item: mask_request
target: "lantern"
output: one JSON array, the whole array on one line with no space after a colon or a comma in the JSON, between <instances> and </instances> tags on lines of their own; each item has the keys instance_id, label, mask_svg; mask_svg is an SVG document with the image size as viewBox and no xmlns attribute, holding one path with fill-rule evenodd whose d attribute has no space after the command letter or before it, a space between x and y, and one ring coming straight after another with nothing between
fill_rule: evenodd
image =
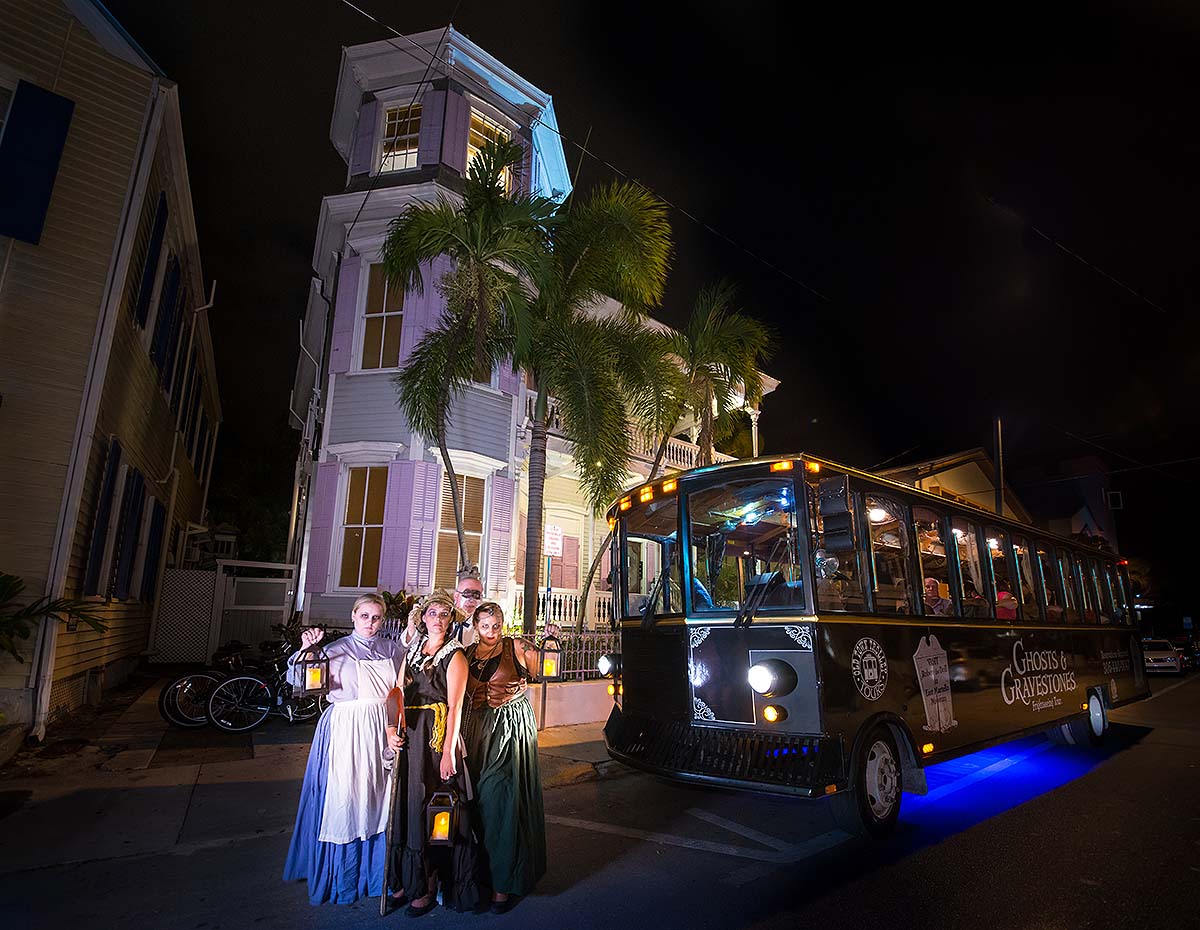
<instances>
[{"instance_id":1,"label":"lantern","mask_svg":"<svg viewBox=\"0 0 1200 930\"><path fill-rule=\"evenodd\" d=\"M540 677L542 681L562 681L561 656L561 644L558 638L554 636L546 636L539 647L541 672Z\"/></svg>"},{"instance_id":2,"label":"lantern","mask_svg":"<svg viewBox=\"0 0 1200 930\"><path fill-rule=\"evenodd\" d=\"M448 846L452 845L456 829L458 813L458 805L456 793L451 789L433 791L428 803L426 812L428 839L429 845Z\"/></svg>"},{"instance_id":3,"label":"lantern","mask_svg":"<svg viewBox=\"0 0 1200 930\"><path fill-rule=\"evenodd\" d=\"M294 696L298 698L326 695L329 691L329 660L323 649L315 644L303 652L295 664L299 671L300 685L293 690Z\"/></svg>"}]
</instances>

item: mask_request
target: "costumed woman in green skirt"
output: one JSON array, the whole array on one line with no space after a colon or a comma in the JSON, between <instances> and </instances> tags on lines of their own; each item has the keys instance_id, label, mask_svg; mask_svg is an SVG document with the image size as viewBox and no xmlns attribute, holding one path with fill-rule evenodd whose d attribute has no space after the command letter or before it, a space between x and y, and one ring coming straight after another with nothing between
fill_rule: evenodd
<instances>
[{"instance_id":1,"label":"costumed woman in green skirt","mask_svg":"<svg viewBox=\"0 0 1200 930\"><path fill-rule=\"evenodd\" d=\"M527 679L539 660L538 650L527 642L503 635L504 610L494 601L485 601L474 611L473 620L477 639L466 651L469 667L467 686L468 715L465 730L467 749L466 760L476 792L476 806L491 878L493 913L506 913L520 897L529 893L546 870L546 846L542 789L538 763L537 725L525 693Z\"/></svg>"}]
</instances>

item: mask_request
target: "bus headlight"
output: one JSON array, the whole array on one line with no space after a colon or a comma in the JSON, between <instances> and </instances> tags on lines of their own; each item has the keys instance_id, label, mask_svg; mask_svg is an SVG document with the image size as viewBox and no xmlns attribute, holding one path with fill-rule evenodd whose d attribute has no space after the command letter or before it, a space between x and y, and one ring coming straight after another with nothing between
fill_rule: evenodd
<instances>
[{"instance_id":1,"label":"bus headlight","mask_svg":"<svg viewBox=\"0 0 1200 930\"><path fill-rule=\"evenodd\" d=\"M617 654L605 654L600 657L597 663L597 667L599 672L602 676L607 677L614 675L619 675L621 670L621 657L619 653Z\"/></svg>"},{"instance_id":2,"label":"bus headlight","mask_svg":"<svg viewBox=\"0 0 1200 930\"><path fill-rule=\"evenodd\" d=\"M754 664L748 671L748 682L753 690L760 695L771 697L786 695L797 686L797 677L794 668L787 663L777 659L770 659Z\"/></svg>"}]
</instances>

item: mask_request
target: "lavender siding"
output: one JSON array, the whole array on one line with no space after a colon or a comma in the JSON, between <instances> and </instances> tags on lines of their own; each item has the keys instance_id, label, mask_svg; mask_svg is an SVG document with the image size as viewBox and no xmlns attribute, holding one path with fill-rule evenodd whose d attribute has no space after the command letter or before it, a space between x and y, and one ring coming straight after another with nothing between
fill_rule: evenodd
<instances>
[{"instance_id":1,"label":"lavender siding","mask_svg":"<svg viewBox=\"0 0 1200 930\"><path fill-rule=\"evenodd\" d=\"M404 587L407 550L411 522L413 489L416 462L400 461L389 464L379 576L379 585L382 590L396 591Z\"/></svg>"},{"instance_id":2,"label":"lavender siding","mask_svg":"<svg viewBox=\"0 0 1200 930\"><path fill-rule=\"evenodd\" d=\"M405 588L410 592L427 592L432 586L434 549L438 525L438 512L440 493L441 465L430 462L415 462L408 548L405 576Z\"/></svg>"},{"instance_id":3,"label":"lavender siding","mask_svg":"<svg viewBox=\"0 0 1200 930\"><path fill-rule=\"evenodd\" d=\"M305 585L305 592L322 592L326 590L334 520L339 467L337 463L324 463L317 467L310 506L311 522Z\"/></svg>"},{"instance_id":4,"label":"lavender siding","mask_svg":"<svg viewBox=\"0 0 1200 930\"><path fill-rule=\"evenodd\" d=\"M510 553L514 481L497 473L491 477L491 502L488 525L487 590L498 598L507 595L510 572Z\"/></svg>"},{"instance_id":5,"label":"lavender siding","mask_svg":"<svg viewBox=\"0 0 1200 930\"><path fill-rule=\"evenodd\" d=\"M355 318L357 310L357 291L360 273L361 257L356 254L343 260L339 274L331 344L330 371L336 373L349 371L351 364Z\"/></svg>"},{"instance_id":6,"label":"lavender siding","mask_svg":"<svg viewBox=\"0 0 1200 930\"><path fill-rule=\"evenodd\" d=\"M360 108L354 143L351 151L350 168L351 176L373 173L377 167L374 163L374 147L378 109L378 102L373 100L363 104Z\"/></svg>"},{"instance_id":7,"label":"lavender siding","mask_svg":"<svg viewBox=\"0 0 1200 930\"><path fill-rule=\"evenodd\" d=\"M446 91L428 91L422 98L421 120L418 141L418 166L437 165L441 153L443 119L447 95Z\"/></svg>"},{"instance_id":8,"label":"lavender siding","mask_svg":"<svg viewBox=\"0 0 1200 930\"><path fill-rule=\"evenodd\" d=\"M470 118L470 105L461 94L451 91L446 98L445 130L442 162L466 176L466 157L468 133Z\"/></svg>"}]
</instances>

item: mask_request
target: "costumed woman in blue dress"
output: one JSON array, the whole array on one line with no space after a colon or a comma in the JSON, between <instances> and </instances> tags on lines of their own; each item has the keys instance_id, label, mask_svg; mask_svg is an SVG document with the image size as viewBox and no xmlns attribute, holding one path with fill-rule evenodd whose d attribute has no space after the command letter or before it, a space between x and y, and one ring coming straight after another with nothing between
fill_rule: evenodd
<instances>
[{"instance_id":1,"label":"costumed woman in blue dress","mask_svg":"<svg viewBox=\"0 0 1200 930\"><path fill-rule=\"evenodd\" d=\"M401 645L378 635L387 609L379 595L363 595L353 605L354 632L324 649L329 659L329 707L317 725L302 787L297 817L283 875L285 881L306 879L310 904L350 904L360 897L381 895L385 867L388 776L383 763L388 743L385 700L403 670L405 654ZM301 649L290 659L289 680L298 686L300 670L294 664L302 652L320 641L325 632L311 627L302 634Z\"/></svg>"}]
</instances>

